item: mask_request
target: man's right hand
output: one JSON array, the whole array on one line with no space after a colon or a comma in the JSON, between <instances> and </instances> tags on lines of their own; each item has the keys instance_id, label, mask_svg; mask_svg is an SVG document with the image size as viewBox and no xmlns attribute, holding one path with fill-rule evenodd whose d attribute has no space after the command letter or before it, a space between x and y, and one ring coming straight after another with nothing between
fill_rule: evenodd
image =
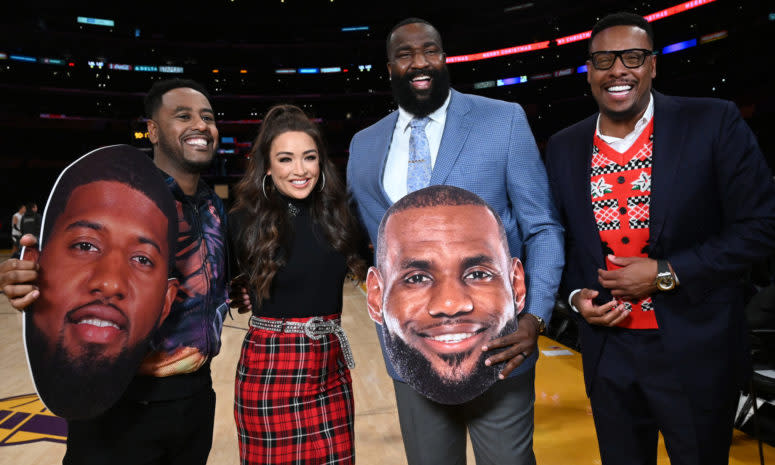
<instances>
[{"instance_id":1,"label":"man's right hand","mask_svg":"<svg viewBox=\"0 0 775 465\"><path fill-rule=\"evenodd\" d=\"M623 304L617 304L616 299L599 306L595 304L593 299L600 293L596 290L585 288L582 289L573 296L571 303L585 319L590 324L605 326L614 326L626 318L630 313Z\"/></svg>"},{"instance_id":2,"label":"man's right hand","mask_svg":"<svg viewBox=\"0 0 775 465\"><path fill-rule=\"evenodd\" d=\"M34 284L38 277L38 267L37 260L32 261L15 259L10 259L0 263L0 287L9 300L12 306L18 310L22 310L34 302L39 297L40 293L38 287ZM33 235L27 234L20 239L20 245L27 247L36 247L37 241Z\"/></svg>"}]
</instances>

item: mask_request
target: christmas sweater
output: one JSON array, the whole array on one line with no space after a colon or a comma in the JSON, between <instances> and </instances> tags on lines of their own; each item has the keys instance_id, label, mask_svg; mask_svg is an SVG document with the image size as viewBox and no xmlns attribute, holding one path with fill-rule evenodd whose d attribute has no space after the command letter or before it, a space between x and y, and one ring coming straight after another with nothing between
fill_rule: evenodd
<instances>
[{"instance_id":1,"label":"christmas sweater","mask_svg":"<svg viewBox=\"0 0 775 465\"><path fill-rule=\"evenodd\" d=\"M626 152L620 153L613 149L595 133L594 138L591 175L591 199L596 222L605 255L645 257L649 238L649 210L651 186L653 139L653 117L640 136ZM651 329L658 328L651 298L647 297L638 301L626 300L617 298L618 303L623 303L630 312L629 316L619 323L620 327L636 329ZM606 268L610 270L618 268L606 258Z\"/></svg>"}]
</instances>

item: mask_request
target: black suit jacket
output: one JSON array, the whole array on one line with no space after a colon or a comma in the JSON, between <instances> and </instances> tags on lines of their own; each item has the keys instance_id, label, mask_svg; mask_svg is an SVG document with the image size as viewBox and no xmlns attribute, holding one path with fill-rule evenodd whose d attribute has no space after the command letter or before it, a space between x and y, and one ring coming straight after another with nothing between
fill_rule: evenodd
<instances>
[{"instance_id":1,"label":"black suit jacket","mask_svg":"<svg viewBox=\"0 0 775 465\"><path fill-rule=\"evenodd\" d=\"M686 390L699 402L707 402L739 386L750 372L749 352L744 318L741 276L751 262L769 255L775 247L775 184L753 135L733 103L716 99L669 97L655 92L654 135L648 256L668 259L680 280L680 286L674 291L653 295L656 317L666 350L670 353ZM585 287L600 290L599 303L610 301L611 295L598 284L597 269L605 268L604 255L591 204L590 181L592 146L598 113L555 134L547 144L547 169L555 201L566 230L566 263L560 296L565 299L572 290ZM596 368L610 328L590 325L579 317L587 393L593 390Z\"/></svg>"}]
</instances>

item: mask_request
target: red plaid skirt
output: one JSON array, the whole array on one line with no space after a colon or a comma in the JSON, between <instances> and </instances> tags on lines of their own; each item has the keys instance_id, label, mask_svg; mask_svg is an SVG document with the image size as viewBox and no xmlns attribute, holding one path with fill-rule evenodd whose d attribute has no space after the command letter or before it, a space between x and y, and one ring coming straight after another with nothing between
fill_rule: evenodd
<instances>
[{"instance_id":1,"label":"red plaid skirt","mask_svg":"<svg viewBox=\"0 0 775 465\"><path fill-rule=\"evenodd\" d=\"M354 407L351 376L344 359L339 341L334 334L329 334L316 341L302 334L290 334L258 329L251 327L245 337L236 374L235 393L235 415L240 445L241 464L310 464L354 464ZM285 321L306 321L308 318L292 318ZM334 319L340 315L332 315L323 319Z\"/></svg>"}]
</instances>

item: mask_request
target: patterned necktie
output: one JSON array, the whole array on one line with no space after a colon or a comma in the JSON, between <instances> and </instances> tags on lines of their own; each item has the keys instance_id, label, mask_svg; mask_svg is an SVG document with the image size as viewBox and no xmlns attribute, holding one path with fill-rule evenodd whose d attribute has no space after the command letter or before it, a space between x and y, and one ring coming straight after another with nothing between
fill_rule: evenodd
<instances>
[{"instance_id":1,"label":"patterned necktie","mask_svg":"<svg viewBox=\"0 0 775 465\"><path fill-rule=\"evenodd\" d=\"M411 132L409 142L409 156L407 176L407 194L414 191L428 186L431 178L431 164L429 143L425 131L425 127L431 119L427 117L422 118L413 118L410 123L411 127Z\"/></svg>"}]
</instances>

